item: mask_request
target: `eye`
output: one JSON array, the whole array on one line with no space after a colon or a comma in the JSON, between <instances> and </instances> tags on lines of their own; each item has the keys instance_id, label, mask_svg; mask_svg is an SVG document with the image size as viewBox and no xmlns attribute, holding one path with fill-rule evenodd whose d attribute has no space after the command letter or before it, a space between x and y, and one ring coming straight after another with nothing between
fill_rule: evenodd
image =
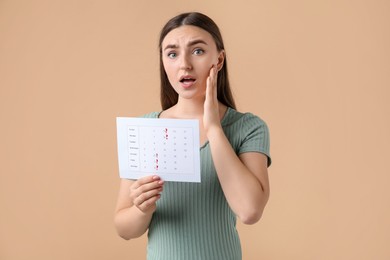
<instances>
[{"instance_id":1,"label":"eye","mask_svg":"<svg viewBox=\"0 0 390 260\"><path fill-rule=\"evenodd\" d=\"M168 57L172 59L176 57L177 56L176 53L172 52L171 52L167 54Z\"/></svg>"},{"instance_id":2,"label":"eye","mask_svg":"<svg viewBox=\"0 0 390 260\"><path fill-rule=\"evenodd\" d=\"M194 50L193 53L193 54L198 55L200 55L204 53L204 51L202 49L198 48Z\"/></svg>"}]
</instances>

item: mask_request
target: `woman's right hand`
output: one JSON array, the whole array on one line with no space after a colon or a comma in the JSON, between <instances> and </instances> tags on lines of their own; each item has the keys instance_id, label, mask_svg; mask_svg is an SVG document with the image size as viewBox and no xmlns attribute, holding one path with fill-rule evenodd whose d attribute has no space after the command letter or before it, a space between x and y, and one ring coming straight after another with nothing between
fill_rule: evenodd
<instances>
[{"instance_id":1,"label":"woman's right hand","mask_svg":"<svg viewBox=\"0 0 390 260\"><path fill-rule=\"evenodd\" d=\"M130 187L130 198L132 203L141 211L146 214L153 213L156 209L156 203L158 199L160 199L163 188L164 182L159 176L148 176L139 179L134 182Z\"/></svg>"}]
</instances>

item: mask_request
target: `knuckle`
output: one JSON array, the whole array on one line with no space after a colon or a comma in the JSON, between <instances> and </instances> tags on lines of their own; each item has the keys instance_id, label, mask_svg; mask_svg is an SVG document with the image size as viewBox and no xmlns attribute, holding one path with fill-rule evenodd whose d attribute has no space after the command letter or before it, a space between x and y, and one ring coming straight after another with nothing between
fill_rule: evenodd
<instances>
[{"instance_id":1,"label":"knuckle","mask_svg":"<svg viewBox=\"0 0 390 260\"><path fill-rule=\"evenodd\" d=\"M139 198L142 202L143 201L147 200L147 195L144 193L140 195Z\"/></svg>"},{"instance_id":2,"label":"knuckle","mask_svg":"<svg viewBox=\"0 0 390 260\"><path fill-rule=\"evenodd\" d=\"M145 187L143 186L141 186L137 189L141 192L144 192L145 191Z\"/></svg>"}]
</instances>

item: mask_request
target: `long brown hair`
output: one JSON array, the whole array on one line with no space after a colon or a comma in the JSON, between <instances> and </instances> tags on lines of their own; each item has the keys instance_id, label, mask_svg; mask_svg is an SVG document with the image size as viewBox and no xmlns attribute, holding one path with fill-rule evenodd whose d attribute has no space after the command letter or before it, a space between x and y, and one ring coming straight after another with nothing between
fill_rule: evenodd
<instances>
[{"instance_id":1,"label":"long brown hair","mask_svg":"<svg viewBox=\"0 0 390 260\"><path fill-rule=\"evenodd\" d=\"M177 16L168 21L161 31L159 40L160 60L160 73L161 85L160 96L162 109L165 110L175 105L178 101L178 95L171 85L169 81L163 65L162 56L162 43L166 35L172 30L184 25L189 25L196 26L210 33L216 44L218 52L224 50L224 46L221 34L219 28L212 19L205 15L197 12L191 12L189 13L184 13ZM217 80L217 99L223 104L229 107L236 109L235 103L232 94L229 81L226 57L226 52L223 66L218 73Z\"/></svg>"}]
</instances>

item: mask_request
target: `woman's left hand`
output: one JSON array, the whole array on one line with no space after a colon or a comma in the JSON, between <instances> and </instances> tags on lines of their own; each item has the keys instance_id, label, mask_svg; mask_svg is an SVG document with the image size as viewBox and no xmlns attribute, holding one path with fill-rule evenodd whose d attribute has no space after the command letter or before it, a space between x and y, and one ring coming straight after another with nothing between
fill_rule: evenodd
<instances>
[{"instance_id":1,"label":"woman's left hand","mask_svg":"<svg viewBox=\"0 0 390 260\"><path fill-rule=\"evenodd\" d=\"M210 71L209 77L207 79L206 92L206 96L204 104L204 111L203 122L206 133L212 128L216 127L221 128L218 100L217 97L217 66L213 65Z\"/></svg>"}]
</instances>

